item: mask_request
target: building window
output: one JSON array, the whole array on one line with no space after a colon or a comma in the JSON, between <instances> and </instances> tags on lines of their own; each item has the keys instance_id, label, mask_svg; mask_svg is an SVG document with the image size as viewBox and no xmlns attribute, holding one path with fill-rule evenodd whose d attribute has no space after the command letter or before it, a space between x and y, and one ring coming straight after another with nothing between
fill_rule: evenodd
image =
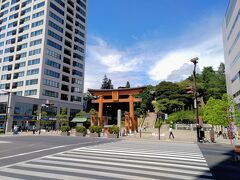
<instances>
[{"instance_id":1,"label":"building window","mask_svg":"<svg viewBox=\"0 0 240 180\"><path fill-rule=\"evenodd\" d=\"M49 35L57 40L61 41L62 43L62 37L53 32L54 31L48 30L48 35Z\"/></svg>"},{"instance_id":2,"label":"building window","mask_svg":"<svg viewBox=\"0 0 240 180\"><path fill-rule=\"evenodd\" d=\"M64 8L65 8L65 3L60 0L54 0L59 4Z\"/></svg>"},{"instance_id":3,"label":"building window","mask_svg":"<svg viewBox=\"0 0 240 180\"><path fill-rule=\"evenodd\" d=\"M1 80L11 80L11 74L5 74L1 76Z\"/></svg>"},{"instance_id":4,"label":"building window","mask_svg":"<svg viewBox=\"0 0 240 180\"><path fill-rule=\"evenodd\" d=\"M47 49L47 55L48 55L57 59L61 60L61 55L58 53L54 51Z\"/></svg>"},{"instance_id":5,"label":"building window","mask_svg":"<svg viewBox=\"0 0 240 180\"><path fill-rule=\"evenodd\" d=\"M25 96L27 96L36 95L37 93L37 89L32 89L34 90L25 90Z\"/></svg>"},{"instance_id":6,"label":"building window","mask_svg":"<svg viewBox=\"0 0 240 180\"><path fill-rule=\"evenodd\" d=\"M37 49L29 51L29 56L31 56L36 55L41 53L41 48L39 49Z\"/></svg>"},{"instance_id":7,"label":"building window","mask_svg":"<svg viewBox=\"0 0 240 180\"><path fill-rule=\"evenodd\" d=\"M37 36L42 34L43 32L42 28L41 30L36 30L38 31L31 32L31 37Z\"/></svg>"},{"instance_id":8,"label":"building window","mask_svg":"<svg viewBox=\"0 0 240 180\"><path fill-rule=\"evenodd\" d=\"M33 10L43 7L45 5L45 1L44 1L42 2L41 2L33 6Z\"/></svg>"},{"instance_id":9,"label":"building window","mask_svg":"<svg viewBox=\"0 0 240 180\"><path fill-rule=\"evenodd\" d=\"M44 78L43 83L44 85L52 87L59 88L59 83L51 80L45 79Z\"/></svg>"},{"instance_id":10,"label":"building window","mask_svg":"<svg viewBox=\"0 0 240 180\"><path fill-rule=\"evenodd\" d=\"M73 69L72 71L72 75L75 75L81 77L83 76L82 72L78 71Z\"/></svg>"},{"instance_id":11,"label":"building window","mask_svg":"<svg viewBox=\"0 0 240 180\"><path fill-rule=\"evenodd\" d=\"M37 69L32 69L27 71L27 75L32 75L40 73L39 72L39 68L35 68Z\"/></svg>"},{"instance_id":12,"label":"building window","mask_svg":"<svg viewBox=\"0 0 240 180\"><path fill-rule=\"evenodd\" d=\"M40 62L40 58L36 58L38 59L29 60L28 62L28 66L35 65L35 64L39 64Z\"/></svg>"},{"instance_id":13,"label":"building window","mask_svg":"<svg viewBox=\"0 0 240 180\"><path fill-rule=\"evenodd\" d=\"M38 39L30 42L30 47L33 46L38 45L42 43L42 39Z\"/></svg>"},{"instance_id":14,"label":"building window","mask_svg":"<svg viewBox=\"0 0 240 180\"><path fill-rule=\"evenodd\" d=\"M49 13L50 17L51 17L57 21L62 24L64 24L64 20L52 12L50 11Z\"/></svg>"},{"instance_id":15,"label":"building window","mask_svg":"<svg viewBox=\"0 0 240 180\"><path fill-rule=\"evenodd\" d=\"M31 12L31 7L30 7L26 9L21 11L21 16L22 16L28 13L29 12Z\"/></svg>"},{"instance_id":16,"label":"building window","mask_svg":"<svg viewBox=\"0 0 240 180\"><path fill-rule=\"evenodd\" d=\"M19 60L27 56L27 53L25 52L23 53L17 54L16 56L16 60Z\"/></svg>"},{"instance_id":17,"label":"building window","mask_svg":"<svg viewBox=\"0 0 240 180\"><path fill-rule=\"evenodd\" d=\"M32 79L30 80L26 80L26 86L38 84L38 79Z\"/></svg>"},{"instance_id":18,"label":"building window","mask_svg":"<svg viewBox=\"0 0 240 180\"><path fill-rule=\"evenodd\" d=\"M62 46L61 46L58 44L50 40L47 40L47 44L50 46L55 48L61 51L62 50Z\"/></svg>"},{"instance_id":19,"label":"building window","mask_svg":"<svg viewBox=\"0 0 240 180\"><path fill-rule=\"evenodd\" d=\"M38 12L32 15L32 19L39 17L44 15L44 11L39 11L41 12Z\"/></svg>"},{"instance_id":20,"label":"building window","mask_svg":"<svg viewBox=\"0 0 240 180\"><path fill-rule=\"evenodd\" d=\"M55 62L48 59L46 59L45 63L48 65L58 69L60 69L61 65L60 64Z\"/></svg>"},{"instance_id":21,"label":"building window","mask_svg":"<svg viewBox=\"0 0 240 180\"><path fill-rule=\"evenodd\" d=\"M44 70L44 74L52 77L59 78L60 77L60 73L57 73L57 72L46 69Z\"/></svg>"},{"instance_id":22,"label":"building window","mask_svg":"<svg viewBox=\"0 0 240 180\"><path fill-rule=\"evenodd\" d=\"M5 38L5 33L1 34L0 35L0 39Z\"/></svg>"},{"instance_id":23,"label":"building window","mask_svg":"<svg viewBox=\"0 0 240 180\"><path fill-rule=\"evenodd\" d=\"M22 96L22 91L18 91L14 92L14 94L18 96Z\"/></svg>"},{"instance_id":24,"label":"building window","mask_svg":"<svg viewBox=\"0 0 240 180\"><path fill-rule=\"evenodd\" d=\"M64 11L59 8L54 4L51 2L50 3L50 7L60 14L64 16Z\"/></svg>"},{"instance_id":25,"label":"building window","mask_svg":"<svg viewBox=\"0 0 240 180\"><path fill-rule=\"evenodd\" d=\"M25 67L26 63L24 62L20 62L22 63L16 63L14 69L18 69L22 67Z\"/></svg>"},{"instance_id":26,"label":"building window","mask_svg":"<svg viewBox=\"0 0 240 180\"><path fill-rule=\"evenodd\" d=\"M15 88L23 86L23 81L18 81L20 82L13 82L12 87L12 89L16 89Z\"/></svg>"},{"instance_id":27,"label":"building window","mask_svg":"<svg viewBox=\"0 0 240 180\"><path fill-rule=\"evenodd\" d=\"M58 92L56 92L48 90L43 90L43 91L42 95L51 97L58 98Z\"/></svg>"},{"instance_id":28,"label":"building window","mask_svg":"<svg viewBox=\"0 0 240 180\"><path fill-rule=\"evenodd\" d=\"M29 35L27 34L23 35L18 37L18 42L20 42L26 39L28 39Z\"/></svg>"},{"instance_id":29,"label":"building window","mask_svg":"<svg viewBox=\"0 0 240 180\"><path fill-rule=\"evenodd\" d=\"M39 26L43 24L43 20L42 20L32 23L32 28Z\"/></svg>"},{"instance_id":30,"label":"building window","mask_svg":"<svg viewBox=\"0 0 240 180\"><path fill-rule=\"evenodd\" d=\"M51 21L49 21L48 25L49 23L49 27L50 26L56 30L62 33L63 33L63 28L62 28L56 24Z\"/></svg>"}]
</instances>

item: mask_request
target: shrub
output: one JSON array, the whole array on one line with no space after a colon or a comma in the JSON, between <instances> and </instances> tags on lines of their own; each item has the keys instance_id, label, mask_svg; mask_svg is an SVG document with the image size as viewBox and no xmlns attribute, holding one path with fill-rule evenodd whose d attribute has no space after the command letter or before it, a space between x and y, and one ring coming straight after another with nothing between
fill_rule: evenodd
<instances>
[{"instance_id":1,"label":"shrub","mask_svg":"<svg viewBox=\"0 0 240 180\"><path fill-rule=\"evenodd\" d=\"M4 133L4 129L0 129L0 134L3 134Z\"/></svg>"},{"instance_id":2,"label":"shrub","mask_svg":"<svg viewBox=\"0 0 240 180\"><path fill-rule=\"evenodd\" d=\"M98 133L102 132L102 127L100 126L94 126L96 125L92 126L89 128L89 131L92 133Z\"/></svg>"},{"instance_id":3,"label":"shrub","mask_svg":"<svg viewBox=\"0 0 240 180\"><path fill-rule=\"evenodd\" d=\"M109 133L112 134L119 134L120 130L118 126L114 125L111 127L109 127Z\"/></svg>"},{"instance_id":4,"label":"shrub","mask_svg":"<svg viewBox=\"0 0 240 180\"><path fill-rule=\"evenodd\" d=\"M87 134L87 130L85 126L77 126L76 128L76 132L80 133Z\"/></svg>"},{"instance_id":5,"label":"shrub","mask_svg":"<svg viewBox=\"0 0 240 180\"><path fill-rule=\"evenodd\" d=\"M68 126L62 126L61 129L62 132L69 132L70 131L70 127Z\"/></svg>"}]
</instances>

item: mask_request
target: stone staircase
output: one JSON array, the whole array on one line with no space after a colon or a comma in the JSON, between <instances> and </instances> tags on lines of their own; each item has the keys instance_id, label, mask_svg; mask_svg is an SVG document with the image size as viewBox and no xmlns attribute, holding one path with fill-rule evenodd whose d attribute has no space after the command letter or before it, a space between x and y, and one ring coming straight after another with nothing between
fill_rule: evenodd
<instances>
[{"instance_id":1,"label":"stone staircase","mask_svg":"<svg viewBox=\"0 0 240 180\"><path fill-rule=\"evenodd\" d=\"M154 126L156 121L157 115L153 112L149 112L146 117L142 125L143 132L146 132L151 133L155 131Z\"/></svg>"}]
</instances>

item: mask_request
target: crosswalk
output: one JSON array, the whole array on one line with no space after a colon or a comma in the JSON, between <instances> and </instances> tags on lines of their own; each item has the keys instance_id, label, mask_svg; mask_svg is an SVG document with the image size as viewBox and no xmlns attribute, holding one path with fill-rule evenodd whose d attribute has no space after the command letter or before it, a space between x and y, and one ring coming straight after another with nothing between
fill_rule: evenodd
<instances>
[{"instance_id":1,"label":"crosswalk","mask_svg":"<svg viewBox=\"0 0 240 180\"><path fill-rule=\"evenodd\" d=\"M109 143L101 144L79 148L39 158L3 167L0 170L0 179L14 180L18 179L51 180L49 179L90 180L95 179L112 180L129 179L133 180L180 179L188 180L197 179L213 179L207 164L200 150L196 144L184 144L161 142L118 141Z\"/></svg>"}]
</instances>

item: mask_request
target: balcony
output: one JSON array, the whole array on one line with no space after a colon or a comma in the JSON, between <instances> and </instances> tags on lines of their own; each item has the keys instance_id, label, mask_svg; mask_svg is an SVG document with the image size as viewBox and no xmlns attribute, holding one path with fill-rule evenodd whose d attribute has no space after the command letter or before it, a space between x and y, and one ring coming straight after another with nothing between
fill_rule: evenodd
<instances>
[{"instance_id":1,"label":"balcony","mask_svg":"<svg viewBox=\"0 0 240 180\"><path fill-rule=\"evenodd\" d=\"M68 95L64 94L61 94L61 100L68 101Z\"/></svg>"},{"instance_id":2,"label":"balcony","mask_svg":"<svg viewBox=\"0 0 240 180\"><path fill-rule=\"evenodd\" d=\"M62 91L66 91L69 92L69 87L66 85L62 84L61 89Z\"/></svg>"},{"instance_id":3,"label":"balcony","mask_svg":"<svg viewBox=\"0 0 240 180\"><path fill-rule=\"evenodd\" d=\"M66 40L65 41L65 45L69 47L70 48L72 48L72 46L71 42L70 42Z\"/></svg>"},{"instance_id":4,"label":"balcony","mask_svg":"<svg viewBox=\"0 0 240 180\"><path fill-rule=\"evenodd\" d=\"M66 65L67 64L71 65L71 60L69 58L65 57L64 57L63 61Z\"/></svg>"},{"instance_id":5,"label":"balcony","mask_svg":"<svg viewBox=\"0 0 240 180\"><path fill-rule=\"evenodd\" d=\"M64 75L62 75L62 81L66 82L70 82L69 77Z\"/></svg>"},{"instance_id":6,"label":"balcony","mask_svg":"<svg viewBox=\"0 0 240 180\"><path fill-rule=\"evenodd\" d=\"M69 56L71 56L71 51L70 50L64 49L64 54L65 54Z\"/></svg>"},{"instance_id":7,"label":"balcony","mask_svg":"<svg viewBox=\"0 0 240 180\"><path fill-rule=\"evenodd\" d=\"M72 40L72 35L70 33L66 32L65 31L65 36Z\"/></svg>"},{"instance_id":8,"label":"balcony","mask_svg":"<svg viewBox=\"0 0 240 180\"><path fill-rule=\"evenodd\" d=\"M63 66L63 67L62 71L66 73L70 74L70 69L67 67Z\"/></svg>"}]
</instances>

